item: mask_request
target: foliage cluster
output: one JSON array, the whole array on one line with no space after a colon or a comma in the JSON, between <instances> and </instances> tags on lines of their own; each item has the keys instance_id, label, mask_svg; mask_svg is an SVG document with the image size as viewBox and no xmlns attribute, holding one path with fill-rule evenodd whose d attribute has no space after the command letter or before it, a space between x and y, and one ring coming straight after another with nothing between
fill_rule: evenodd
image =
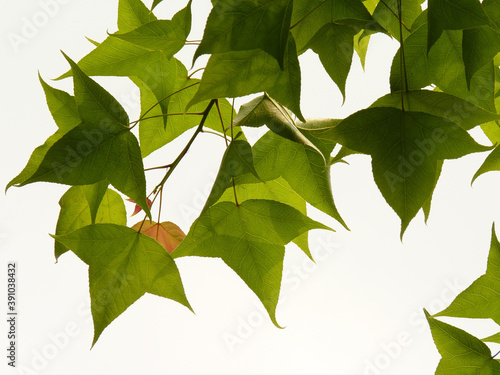
<instances>
[{"instance_id":1,"label":"foliage cluster","mask_svg":"<svg viewBox=\"0 0 500 375\"><path fill-rule=\"evenodd\" d=\"M60 201L61 210L54 237L56 258L71 250L89 266L90 295L96 342L105 328L146 292L171 299L191 309L174 259L189 256L222 258L260 299L274 324L282 277L285 245L293 241L312 259L308 244L308 230L331 229L307 216L306 203L326 213L347 228L333 200L330 167L357 152L371 156L374 179L384 198L401 220L401 237L420 209L429 217L433 192L446 159L457 159L472 153L489 151L489 155L472 180L487 172L500 170L500 148L478 144L468 132L479 125L494 146L500 141L500 0L429 0L426 5L420 0L213 0L202 39L190 41L192 0L170 20L158 19L152 11L162 0L154 0L151 10L139 0L119 0L118 31L107 37L77 63L65 55L71 69L59 78L73 78L74 94L55 89L39 77L58 130L33 152L26 167L7 187L42 181L71 185ZM390 78L391 93L378 99L369 107L342 119L305 119L300 111L301 67L297 56L312 49L344 97L354 53L364 62L371 35L384 33L401 44L392 64ZM174 223L160 221L163 188L202 132L213 132L224 139L226 147L215 182L203 209L186 236ZM500 374L500 365L483 342L500 342L499 334L482 340L427 315L433 337L442 356L436 374ZM500 324L498 309L500 245L493 232L487 271L437 316L492 319ZM120 103L90 76L117 76L130 78L141 91L141 116L132 122ZM164 177L151 190L147 188L143 158L164 147L189 129L193 133L181 153L169 164L152 169L164 169ZM185 45L198 45L192 61L203 55L210 55L200 80L194 76L175 56ZM146 218L130 228L127 224L123 195L135 202ZM264 126L270 130L251 146L243 128ZM233 99L251 94L259 95L235 111ZM153 222L152 209L158 210L158 220Z\"/></svg>"}]
</instances>

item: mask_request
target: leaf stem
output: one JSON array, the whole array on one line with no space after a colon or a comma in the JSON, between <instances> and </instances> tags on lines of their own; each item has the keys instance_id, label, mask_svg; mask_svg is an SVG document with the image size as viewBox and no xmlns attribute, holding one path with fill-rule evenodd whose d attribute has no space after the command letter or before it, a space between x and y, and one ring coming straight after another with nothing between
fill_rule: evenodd
<instances>
[{"instance_id":1,"label":"leaf stem","mask_svg":"<svg viewBox=\"0 0 500 375\"><path fill-rule=\"evenodd\" d=\"M189 79L196 73L205 69L205 67L203 67L198 69L197 69L191 73L189 74L187 78Z\"/></svg>"},{"instance_id":2,"label":"leaf stem","mask_svg":"<svg viewBox=\"0 0 500 375\"><path fill-rule=\"evenodd\" d=\"M400 38L400 48L401 52L400 59L400 69L401 83L403 86L403 75L405 78L404 82L405 88L403 92L403 87L401 87L401 103L402 111L405 112L404 93L404 91L409 92L408 91L407 79L406 72L405 54L404 47L403 32L402 11L402 7L401 0L397 0L398 11Z\"/></svg>"},{"instance_id":3,"label":"leaf stem","mask_svg":"<svg viewBox=\"0 0 500 375\"><path fill-rule=\"evenodd\" d=\"M155 170L160 169L164 169L169 168L173 165L171 164L167 164L169 165L154 167L145 169L145 171Z\"/></svg>"},{"instance_id":4,"label":"leaf stem","mask_svg":"<svg viewBox=\"0 0 500 375\"><path fill-rule=\"evenodd\" d=\"M168 179L178 165L187 153L192 144L198 135L198 134L202 132L204 124L206 121L211 109L216 102L216 99L212 99L208 105L203 113L203 117L200 123L196 129L193 135L185 147L171 165L165 176L160 183L156 186L155 190L156 190L162 187Z\"/></svg>"},{"instance_id":5,"label":"leaf stem","mask_svg":"<svg viewBox=\"0 0 500 375\"><path fill-rule=\"evenodd\" d=\"M193 112L189 113L170 113L142 118L140 121L143 121L156 118L171 116L193 115L203 115L203 112ZM130 124L134 124L138 122L139 120L135 121Z\"/></svg>"}]
</instances>

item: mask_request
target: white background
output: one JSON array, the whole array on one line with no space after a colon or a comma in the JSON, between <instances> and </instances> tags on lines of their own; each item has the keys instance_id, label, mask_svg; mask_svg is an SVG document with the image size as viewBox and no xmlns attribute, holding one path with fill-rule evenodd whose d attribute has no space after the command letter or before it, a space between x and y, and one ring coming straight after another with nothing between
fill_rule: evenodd
<instances>
[{"instance_id":1,"label":"white background","mask_svg":"<svg viewBox=\"0 0 500 375\"><path fill-rule=\"evenodd\" d=\"M331 169L336 205L351 229L350 233L333 220L311 209L311 215L338 230L335 234L324 231L311 232L311 248L318 258L315 266L293 245L286 250L282 296L276 315L284 330L274 328L254 295L232 271L217 260L194 258L177 260L186 290L196 315L175 302L150 295L141 298L105 330L95 347L90 350L93 333L89 304L87 266L69 252L55 265L52 239L59 210L58 200L68 187L43 183L12 189L0 197L0 353L1 374L174 374L178 375L253 374L354 374L358 375L399 374L433 374L439 358L421 311L425 307L434 313L442 309L457 294L485 271L492 221L499 219L499 174L491 173L480 178L471 189L470 180L486 155L482 153L445 163L427 227L420 212L407 231L402 244L399 238L399 219L385 202L373 182L369 156L350 156L350 165L338 164ZM4 186L23 169L31 152L56 130L37 77L38 70L47 81L69 69L59 49L77 61L93 48L84 36L100 41L116 29L117 1L32 1L2 2L0 16L0 83L1 164L0 187ZM385 35L372 38L364 73L356 56L347 86L347 99L343 107L339 92L312 53L301 56L303 81L302 106L305 117L343 118L388 92L389 65L398 46ZM211 135L202 135L173 177L164 205L163 220L175 221L186 231L203 203L223 151L223 142ZM18 369L7 367L6 280L7 261L18 262ZM137 92L124 78L97 78L128 110L132 120L138 115ZM144 159L147 167L170 163L189 137L187 133L169 148ZM210 6L209 0L193 0L195 19L191 40L201 38L205 18ZM497 327L489 321L455 322L480 337L496 333ZM168 18L186 4L182 1L168 0L157 8L158 18ZM178 55L189 67L194 47ZM50 83L58 88L72 90L71 80ZM25 39L20 45L12 42L14 34ZM149 189L161 175L150 175ZM476 132L477 139L484 144L489 143Z\"/></svg>"}]
</instances>

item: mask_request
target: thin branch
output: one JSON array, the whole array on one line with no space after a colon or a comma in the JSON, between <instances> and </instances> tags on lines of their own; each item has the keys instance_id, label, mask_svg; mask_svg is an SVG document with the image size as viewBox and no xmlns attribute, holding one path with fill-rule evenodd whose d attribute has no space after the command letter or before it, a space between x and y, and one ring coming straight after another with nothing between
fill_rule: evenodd
<instances>
[{"instance_id":1,"label":"thin branch","mask_svg":"<svg viewBox=\"0 0 500 375\"><path fill-rule=\"evenodd\" d=\"M399 21L400 37L400 48L401 52L400 59L400 68L401 84L403 84L403 76L406 76L406 70L404 54L404 50L403 31L401 18L402 16L402 9L401 0L397 0L398 10L398 14L400 22ZM403 87L401 87L401 104L402 110L404 113L405 109L404 98L404 94ZM407 91L408 87L405 82L405 91Z\"/></svg>"},{"instance_id":2,"label":"thin branch","mask_svg":"<svg viewBox=\"0 0 500 375\"><path fill-rule=\"evenodd\" d=\"M173 165L171 164L167 164L169 165L155 167L144 169L144 171L148 171L162 169L166 169L171 167Z\"/></svg>"},{"instance_id":3,"label":"thin branch","mask_svg":"<svg viewBox=\"0 0 500 375\"><path fill-rule=\"evenodd\" d=\"M200 123L196 129L193 135L185 147L171 165L165 176L160 183L156 186L155 190L156 190L162 187L168 179L178 165L187 153L192 144L198 135L198 134L202 132L204 124L206 121L211 109L216 102L216 99L212 99L204 111L203 117Z\"/></svg>"},{"instance_id":4,"label":"thin branch","mask_svg":"<svg viewBox=\"0 0 500 375\"><path fill-rule=\"evenodd\" d=\"M195 112L189 113L170 113L152 116L144 118L143 118L139 121L143 121L156 118L172 116L194 115L199 115L199 116L203 115L203 112ZM135 121L130 124L134 124L138 122L139 120Z\"/></svg>"}]
</instances>

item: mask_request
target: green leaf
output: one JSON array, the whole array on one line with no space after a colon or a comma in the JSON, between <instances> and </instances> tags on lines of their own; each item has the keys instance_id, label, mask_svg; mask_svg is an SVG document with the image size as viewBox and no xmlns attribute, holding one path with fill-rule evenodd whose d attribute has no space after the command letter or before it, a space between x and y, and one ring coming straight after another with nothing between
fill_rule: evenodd
<instances>
[{"instance_id":1,"label":"green leaf","mask_svg":"<svg viewBox=\"0 0 500 375\"><path fill-rule=\"evenodd\" d=\"M256 142L253 148L254 165L259 176L264 181L274 180L281 175L298 194L313 206L334 218L347 228L334 203L330 179L330 168L325 165L324 156L311 148L284 138L272 132L268 132Z\"/></svg>"},{"instance_id":2,"label":"green leaf","mask_svg":"<svg viewBox=\"0 0 500 375\"><path fill-rule=\"evenodd\" d=\"M398 16L398 0L385 0L383 1L379 1L373 13L373 19L379 23L383 28L389 32L392 37L399 41L400 39L400 22ZM402 17L403 27L402 29L403 33L403 40L407 38L410 33L408 30L410 30L414 22L422 12L421 4L424 0L405 0L401 2Z\"/></svg>"},{"instance_id":3,"label":"green leaf","mask_svg":"<svg viewBox=\"0 0 500 375\"><path fill-rule=\"evenodd\" d=\"M487 157L481 166L475 174L472 180L473 183L479 176L480 176L485 173L493 171L499 171L500 169L500 147L496 147Z\"/></svg>"},{"instance_id":4,"label":"green leaf","mask_svg":"<svg viewBox=\"0 0 500 375\"><path fill-rule=\"evenodd\" d=\"M493 225L490 250L488 258L486 273L473 282L470 286L458 295L447 308L434 316L441 316L492 319L498 324L500 324L500 281L498 277L500 270L500 244L495 234L495 229Z\"/></svg>"},{"instance_id":5,"label":"green leaf","mask_svg":"<svg viewBox=\"0 0 500 375\"><path fill-rule=\"evenodd\" d=\"M202 101L215 98L234 98L260 92L267 91L269 95L294 112L299 119L303 120L300 107L301 74L294 41L290 36L284 66L285 70L281 70L277 62L264 52L260 50L230 52L212 55L209 60L203 75L198 92L188 105L191 106Z\"/></svg>"},{"instance_id":6,"label":"green leaf","mask_svg":"<svg viewBox=\"0 0 500 375\"><path fill-rule=\"evenodd\" d=\"M187 79L183 72L179 72L177 93L170 97L168 122L165 127L161 108L155 105L157 101L156 97L149 87L135 77L132 81L140 88L141 102L141 117L148 111L143 120L139 123L139 133L142 155L145 157L167 144L188 130L198 125L202 116L187 114L185 110L187 105L196 93L199 80L195 79ZM225 129L229 128L234 111L230 103L224 99L219 99L219 106ZM211 110L203 126L219 132L223 131L220 117L216 110ZM203 101L196 104L190 108L190 113L202 113L206 108L210 101ZM232 130L236 133L241 130L236 128Z\"/></svg>"},{"instance_id":7,"label":"green leaf","mask_svg":"<svg viewBox=\"0 0 500 375\"><path fill-rule=\"evenodd\" d=\"M475 73L493 59L498 52L500 52L500 33L489 26L483 26L465 30L463 32L463 60L464 60L467 83L469 86L471 80Z\"/></svg>"},{"instance_id":8,"label":"green leaf","mask_svg":"<svg viewBox=\"0 0 500 375\"><path fill-rule=\"evenodd\" d=\"M442 357L436 371L435 375L454 375L458 374L465 375L474 375L478 374L485 375L496 375L500 374L500 365L497 360L492 358L492 354L489 348L482 341L468 333L458 328L433 318L425 311L426 316L432 333L433 338L438 350Z\"/></svg>"},{"instance_id":9,"label":"green leaf","mask_svg":"<svg viewBox=\"0 0 500 375\"><path fill-rule=\"evenodd\" d=\"M186 7L180 11L170 20L156 20L142 25L135 29L125 33L115 33L110 36L121 39L147 49L159 51L160 50L164 52L169 59L182 48L191 29L191 0Z\"/></svg>"},{"instance_id":10,"label":"green leaf","mask_svg":"<svg viewBox=\"0 0 500 375\"><path fill-rule=\"evenodd\" d=\"M439 38L444 30L459 30L473 28L487 24L489 21L479 1L477 0L428 0L428 12L429 16L427 50L429 51L434 44Z\"/></svg>"},{"instance_id":11,"label":"green leaf","mask_svg":"<svg viewBox=\"0 0 500 375\"><path fill-rule=\"evenodd\" d=\"M354 113L332 129L333 140L352 150L371 155L374 179L387 202L399 216L402 222L401 236L410 222L431 195L435 181L438 160L458 158L470 153L484 151L489 148L477 144L466 131L447 119L420 112L403 112L397 108L370 108Z\"/></svg>"},{"instance_id":12,"label":"green leaf","mask_svg":"<svg viewBox=\"0 0 500 375\"><path fill-rule=\"evenodd\" d=\"M465 130L469 130L480 124L500 119L500 114L489 112L468 101L446 93L436 91L424 90L412 90L404 93L404 98L405 108L412 111L422 112L441 117L446 118L455 123ZM371 107L393 107L401 109L401 92L395 92L380 98L371 105Z\"/></svg>"},{"instance_id":13,"label":"green leaf","mask_svg":"<svg viewBox=\"0 0 500 375\"><path fill-rule=\"evenodd\" d=\"M246 51L257 49L266 52L275 58L281 68L284 69L286 48L288 40L293 2L289 0L256 0L252 1L244 0L239 1L229 0L218 0L208 17L202 41L195 53L194 60L204 54L212 54L241 51Z\"/></svg>"},{"instance_id":14,"label":"green leaf","mask_svg":"<svg viewBox=\"0 0 500 375\"><path fill-rule=\"evenodd\" d=\"M129 125L129 119L127 114L123 108L117 100L97 83L91 79L67 56L63 53L65 57L71 66L74 82L75 99L80 117L82 122L87 122L99 124L105 127L117 127L127 128Z\"/></svg>"},{"instance_id":15,"label":"green leaf","mask_svg":"<svg viewBox=\"0 0 500 375\"><path fill-rule=\"evenodd\" d=\"M291 121L291 116L287 111L268 95L265 93L261 96L257 97L241 106L238 114L234 120L234 126L245 127L259 127L265 125L275 133L285 138L312 148L320 152L313 143L308 140Z\"/></svg>"},{"instance_id":16,"label":"green leaf","mask_svg":"<svg viewBox=\"0 0 500 375\"><path fill-rule=\"evenodd\" d=\"M500 0L483 0L482 5L485 12L485 13L489 19L490 23L490 25L494 27L498 30L500 31Z\"/></svg>"},{"instance_id":17,"label":"green leaf","mask_svg":"<svg viewBox=\"0 0 500 375\"><path fill-rule=\"evenodd\" d=\"M127 220L125 206L123 200L119 194L110 189L107 189L107 183L100 183L91 185L73 186L62 197L59 202L61 208L56 228L56 235L61 235L66 234L91 224L100 223L108 223L122 225L127 225ZM69 249L57 240L55 243L55 254L56 260ZM97 202L97 210L93 213ZM104 185L104 192L101 191Z\"/></svg>"},{"instance_id":18,"label":"green leaf","mask_svg":"<svg viewBox=\"0 0 500 375\"><path fill-rule=\"evenodd\" d=\"M301 132L308 139L323 153L325 160L330 161L330 157L336 145L336 144L332 139L331 133L333 128L339 124L343 120L335 119L311 119L306 122L297 124L297 126Z\"/></svg>"},{"instance_id":19,"label":"green leaf","mask_svg":"<svg viewBox=\"0 0 500 375\"><path fill-rule=\"evenodd\" d=\"M500 332L482 339L481 341L486 342L500 343Z\"/></svg>"},{"instance_id":20,"label":"green leaf","mask_svg":"<svg viewBox=\"0 0 500 375\"><path fill-rule=\"evenodd\" d=\"M330 229L325 226L310 219L295 209L285 204L269 200L248 200L243 202L239 206L229 202L221 202L211 207L194 223L187 236L172 255L176 257L191 256L214 257L220 258L239 275L262 302L274 324L279 327L275 314L281 283L285 245L302 234L312 229Z\"/></svg>"},{"instance_id":21,"label":"green leaf","mask_svg":"<svg viewBox=\"0 0 500 375\"><path fill-rule=\"evenodd\" d=\"M354 49L358 55L360 59L360 60L363 70L365 69L365 64L367 51L369 46L370 36L363 36L363 31L362 31L355 35L354 40Z\"/></svg>"},{"instance_id":22,"label":"green leaf","mask_svg":"<svg viewBox=\"0 0 500 375\"><path fill-rule=\"evenodd\" d=\"M313 37L322 27L329 23L344 24L355 26L359 29L372 26L375 26L375 22L361 0L294 0L294 6L292 16L292 32L297 44L297 49L300 53L304 52L307 48L306 46Z\"/></svg>"},{"instance_id":23,"label":"green leaf","mask_svg":"<svg viewBox=\"0 0 500 375\"><path fill-rule=\"evenodd\" d=\"M91 309L94 322L94 345L105 328L131 305L145 293L149 293L174 300L191 309L186 297L177 266L171 257L159 243L153 239L130 228L113 224L97 224L87 226L65 235L54 236L56 240L69 248L89 266L89 276L91 303Z\"/></svg>"},{"instance_id":24,"label":"green leaf","mask_svg":"<svg viewBox=\"0 0 500 375\"><path fill-rule=\"evenodd\" d=\"M174 91L179 70L185 70L182 64L174 58L170 58L162 51L152 51L114 37L110 36L96 48L78 62L78 66L89 76L115 76L136 77L142 80L154 93L161 107L164 114L168 113L168 98ZM71 71L62 75L59 79L65 78L71 76ZM167 116L163 121L167 122Z\"/></svg>"},{"instance_id":25,"label":"green leaf","mask_svg":"<svg viewBox=\"0 0 500 375\"><path fill-rule=\"evenodd\" d=\"M118 28L121 33L126 33L138 28L139 27L150 22L156 21L157 19L154 15L144 4L141 0L120 0L118 6Z\"/></svg>"},{"instance_id":26,"label":"green leaf","mask_svg":"<svg viewBox=\"0 0 500 375\"><path fill-rule=\"evenodd\" d=\"M245 140L233 140L229 145L225 152L217 175L215 181L205 205L202 211L203 212L218 201L228 187L234 177L235 177L249 173L254 175L258 179L260 179L254 167L252 150L250 145Z\"/></svg>"},{"instance_id":27,"label":"green leaf","mask_svg":"<svg viewBox=\"0 0 500 375\"><path fill-rule=\"evenodd\" d=\"M346 82L351 66L354 49L354 37L357 33L356 29L352 27L333 23L328 23L319 30L309 42L305 48L311 48L319 57L325 69L331 78L336 84L340 90L345 101L345 88Z\"/></svg>"},{"instance_id":28,"label":"green leaf","mask_svg":"<svg viewBox=\"0 0 500 375\"><path fill-rule=\"evenodd\" d=\"M66 132L70 130L81 123L81 119L79 115L76 103L74 97L64 91L56 89L47 84L39 74L39 79L44 91L46 98L48 107L58 128Z\"/></svg>"},{"instance_id":29,"label":"green leaf","mask_svg":"<svg viewBox=\"0 0 500 375\"><path fill-rule=\"evenodd\" d=\"M235 177L235 186L236 194L240 203L253 199L264 199L276 201L286 204L296 209L303 214L307 216L306 201L291 188L287 181L280 177L275 180L267 181L261 181L256 178L254 179L248 176L243 176L246 178ZM307 231L292 241L301 248L306 255L313 261L313 258L308 245L308 234ZM218 202L234 202L234 190L230 186L220 198Z\"/></svg>"},{"instance_id":30,"label":"green leaf","mask_svg":"<svg viewBox=\"0 0 500 375\"><path fill-rule=\"evenodd\" d=\"M407 39L404 44L406 67L406 73L401 74L400 59L401 51L397 53L393 61L390 80L392 92L403 90L413 90L428 86L432 83L436 84L442 91L464 99L492 112L496 112L494 105L494 74L493 67L488 64L482 68L475 74L470 83L470 91L467 83L462 53L462 31L444 31L433 49L427 54L426 48L427 28L425 23L426 11L415 23L421 24Z\"/></svg>"},{"instance_id":31,"label":"green leaf","mask_svg":"<svg viewBox=\"0 0 500 375\"><path fill-rule=\"evenodd\" d=\"M34 182L41 181L60 183L71 185L88 185L107 179L113 186L136 202L150 216L150 212L146 200L146 185L140 148L137 140L128 127L128 116L122 107L110 94L94 81L84 74L77 65L68 58L73 70L75 89L75 98L80 116L85 121L65 134L51 146L44 156L35 173L20 184L23 185Z\"/></svg>"},{"instance_id":32,"label":"green leaf","mask_svg":"<svg viewBox=\"0 0 500 375\"><path fill-rule=\"evenodd\" d=\"M164 0L154 0L152 6L151 5L151 10L152 10L159 4Z\"/></svg>"}]
</instances>

